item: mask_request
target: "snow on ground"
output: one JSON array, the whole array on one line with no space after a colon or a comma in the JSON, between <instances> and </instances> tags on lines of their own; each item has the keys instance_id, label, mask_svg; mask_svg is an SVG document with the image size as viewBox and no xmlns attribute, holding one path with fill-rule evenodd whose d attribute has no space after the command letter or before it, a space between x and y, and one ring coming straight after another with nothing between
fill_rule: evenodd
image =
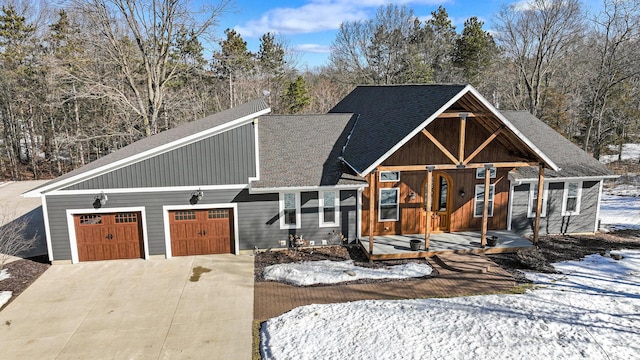
<instances>
[{"instance_id":1,"label":"snow on ground","mask_svg":"<svg viewBox=\"0 0 640 360\"><path fill-rule=\"evenodd\" d=\"M0 291L0 308L2 308L2 306L8 302L12 295L12 291ZM11 277L11 276L8 271L8 269L3 269L1 270L0 271L0 281Z\"/></svg>"},{"instance_id":2,"label":"snow on ground","mask_svg":"<svg viewBox=\"0 0 640 360\"><path fill-rule=\"evenodd\" d=\"M635 160L640 159L640 144L623 144L622 156L622 160ZM611 155L604 155L600 157L600 162L606 164L618 160L618 153ZM618 150L618 146L613 145L609 147L611 150L616 151Z\"/></svg>"},{"instance_id":3,"label":"snow on ground","mask_svg":"<svg viewBox=\"0 0 640 360\"><path fill-rule=\"evenodd\" d=\"M620 184L603 192L600 210L601 227L612 230L636 229L640 230L640 185L630 184Z\"/></svg>"},{"instance_id":4,"label":"snow on ground","mask_svg":"<svg viewBox=\"0 0 640 360\"><path fill-rule=\"evenodd\" d=\"M590 256L583 261L573 261L553 265L565 273L560 275L531 275L540 286L522 295L497 295L436 299L361 301L346 303L304 306L267 321L261 331L261 349L266 359L485 359L640 359L640 251L623 251L623 260L617 261L597 255Z\"/></svg>"},{"instance_id":5,"label":"snow on ground","mask_svg":"<svg viewBox=\"0 0 640 360\"><path fill-rule=\"evenodd\" d=\"M10 291L0 291L0 308L2 308L2 306L8 302L12 295L12 292Z\"/></svg>"},{"instance_id":6,"label":"snow on ground","mask_svg":"<svg viewBox=\"0 0 640 360\"><path fill-rule=\"evenodd\" d=\"M427 264L409 262L405 264L376 269L360 267L353 264L353 260L349 260L340 262L334 261L324 260L322 261L312 261L297 263L278 264L269 266L264 269L263 273L265 280L271 280L287 282L299 286L306 286L316 284L331 284L362 279L396 279L427 276L431 274L432 268Z\"/></svg>"},{"instance_id":7,"label":"snow on ground","mask_svg":"<svg viewBox=\"0 0 640 360\"><path fill-rule=\"evenodd\" d=\"M8 271L8 269L3 269L1 270L0 271L0 281L11 277L11 276Z\"/></svg>"}]
</instances>

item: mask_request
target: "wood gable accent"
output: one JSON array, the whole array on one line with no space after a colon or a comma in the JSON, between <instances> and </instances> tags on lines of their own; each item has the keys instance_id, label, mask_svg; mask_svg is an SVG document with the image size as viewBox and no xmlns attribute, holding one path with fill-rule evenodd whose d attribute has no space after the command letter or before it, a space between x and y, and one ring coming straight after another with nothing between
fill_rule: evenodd
<instances>
[{"instance_id":1,"label":"wood gable accent","mask_svg":"<svg viewBox=\"0 0 640 360\"><path fill-rule=\"evenodd\" d=\"M467 93L377 166L373 176L368 176L369 192L363 193L362 234L370 237L369 251L373 252L373 236L397 234L425 234L425 247L429 247L429 236L432 232L447 231L451 232L474 230L482 233L480 246L485 247L487 230L506 229L509 198L508 171L518 167L540 166L542 180L544 159L528 145L495 114L485 107L473 94ZM378 191L385 188L398 188L399 213L397 221L378 221ZM400 181L395 182L380 182L376 171L401 171ZM541 202L537 207L536 224L539 220ZM534 243L537 239L537 231L534 235ZM442 221L447 221L446 226L442 226Z\"/></svg>"}]
</instances>

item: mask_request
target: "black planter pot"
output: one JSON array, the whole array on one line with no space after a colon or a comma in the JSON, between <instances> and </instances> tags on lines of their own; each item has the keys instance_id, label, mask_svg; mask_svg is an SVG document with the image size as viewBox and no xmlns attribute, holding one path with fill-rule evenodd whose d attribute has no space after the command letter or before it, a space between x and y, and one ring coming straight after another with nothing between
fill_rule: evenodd
<instances>
[{"instance_id":1,"label":"black planter pot","mask_svg":"<svg viewBox=\"0 0 640 360\"><path fill-rule=\"evenodd\" d=\"M418 251L421 249L422 245L422 241L420 240L413 239L411 240L410 241L410 247L412 251Z\"/></svg>"},{"instance_id":2,"label":"black planter pot","mask_svg":"<svg viewBox=\"0 0 640 360\"><path fill-rule=\"evenodd\" d=\"M492 247L497 245L498 239L498 237L496 236L491 236L487 238L487 245Z\"/></svg>"}]
</instances>

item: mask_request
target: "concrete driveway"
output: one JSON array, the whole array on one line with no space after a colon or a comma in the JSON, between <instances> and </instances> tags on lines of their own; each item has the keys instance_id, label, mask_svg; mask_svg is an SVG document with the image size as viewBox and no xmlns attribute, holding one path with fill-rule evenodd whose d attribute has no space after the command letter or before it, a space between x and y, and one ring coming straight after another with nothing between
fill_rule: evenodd
<instances>
[{"instance_id":1,"label":"concrete driveway","mask_svg":"<svg viewBox=\"0 0 640 360\"><path fill-rule=\"evenodd\" d=\"M251 359L253 307L253 256L210 255L183 257L160 260L123 260L52 266L32 285L0 313L0 357L9 359ZM205 270L197 281L191 281L194 269Z\"/></svg>"}]
</instances>

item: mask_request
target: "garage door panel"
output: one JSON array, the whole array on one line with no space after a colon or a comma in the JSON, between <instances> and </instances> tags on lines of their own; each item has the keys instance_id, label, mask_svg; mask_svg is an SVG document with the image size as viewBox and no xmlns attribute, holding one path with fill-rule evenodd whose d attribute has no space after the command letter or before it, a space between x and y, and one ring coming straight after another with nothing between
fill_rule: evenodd
<instances>
[{"instance_id":1,"label":"garage door panel","mask_svg":"<svg viewBox=\"0 0 640 360\"><path fill-rule=\"evenodd\" d=\"M230 226L232 219L231 217L232 209L207 209L199 210L178 210L170 212L170 229L172 253L175 256L230 253L232 248L231 243L232 235Z\"/></svg>"},{"instance_id":2,"label":"garage door panel","mask_svg":"<svg viewBox=\"0 0 640 360\"><path fill-rule=\"evenodd\" d=\"M88 214L75 215L74 219L76 231L76 239L78 250L78 256L80 261L123 259L138 258L143 257L143 253L141 221L139 212L124 212L122 213Z\"/></svg>"}]
</instances>

